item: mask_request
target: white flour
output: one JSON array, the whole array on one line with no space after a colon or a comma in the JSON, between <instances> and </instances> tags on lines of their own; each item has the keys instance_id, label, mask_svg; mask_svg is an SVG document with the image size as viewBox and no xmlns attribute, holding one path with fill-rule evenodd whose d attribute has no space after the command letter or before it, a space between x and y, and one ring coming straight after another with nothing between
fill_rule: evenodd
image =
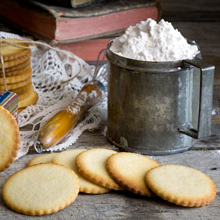
<instances>
[{"instance_id":1,"label":"white flour","mask_svg":"<svg viewBox=\"0 0 220 220\"><path fill-rule=\"evenodd\" d=\"M143 21L135 26L130 27L126 30L125 34L119 37L114 39L111 47L111 51L121 56L137 60L148 61L170 61L186 59L192 59L198 52L197 46L188 44L185 38L181 34L178 30L174 29L171 23L167 22L162 19L159 23L151 19L146 20L148 21Z\"/></svg>"}]
</instances>

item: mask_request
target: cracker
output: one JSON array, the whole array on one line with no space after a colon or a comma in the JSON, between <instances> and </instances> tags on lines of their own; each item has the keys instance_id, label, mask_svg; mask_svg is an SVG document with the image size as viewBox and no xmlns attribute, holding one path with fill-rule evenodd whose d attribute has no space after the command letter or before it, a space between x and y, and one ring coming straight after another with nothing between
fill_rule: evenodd
<instances>
[{"instance_id":1,"label":"cracker","mask_svg":"<svg viewBox=\"0 0 220 220\"><path fill-rule=\"evenodd\" d=\"M32 71L30 67L28 70L19 75L5 77L5 80L6 84L12 84L17 83L32 77ZM2 77L0 77L0 85L4 85L4 78Z\"/></svg>"},{"instance_id":2,"label":"cracker","mask_svg":"<svg viewBox=\"0 0 220 220\"><path fill-rule=\"evenodd\" d=\"M81 174L78 170L75 165L75 160L78 155L82 152L86 150L84 149L72 149L74 150L70 150L64 151L58 154L53 158L52 162L55 163L63 165L71 169L75 172L79 179L80 186L80 190L79 191L84 193L91 194L101 194L109 192L110 190L104 187L98 185L90 181L83 176Z\"/></svg>"},{"instance_id":3,"label":"cracker","mask_svg":"<svg viewBox=\"0 0 220 220\"><path fill-rule=\"evenodd\" d=\"M125 152L121 152L121 153L114 154L110 156L107 160L107 169L111 177L120 185L124 188L138 194L150 197L153 197L157 196L147 187L145 180L145 176L148 171L153 168L161 165L161 164L154 160L148 157L134 153Z\"/></svg>"},{"instance_id":4,"label":"cracker","mask_svg":"<svg viewBox=\"0 0 220 220\"><path fill-rule=\"evenodd\" d=\"M23 56L12 60L4 61L4 68L7 68L15 66L20 64L28 60L29 59L30 59L31 54L31 50L28 50L27 54ZM2 68L2 64L0 61L0 68Z\"/></svg>"},{"instance_id":5,"label":"cracker","mask_svg":"<svg viewBox=\"0 0 220 220\"><path fill-rule=\"evenodd\" d=\"M207 205L213 201L216 195L216 187L212 180L208 176L201 172L195 169L179 165L164 165L151 169L146 175L146 182L149 188L156 194L163 199L175 204L183 206L192 207L196 207L203 206Z\"/></svg>"},{"instance_id":6,"label":"cracker","mask_svg":"<svg viewBox=\"0 0 220 220\"><path fill-rule=\"evenodd\" d=\"M0 172L4 171L7 168L12 164L16 157L18 152L20 141L20 137L19 128L16 121L9 111L4 108L5 107L0 106L0 155Z\"/></svg>"},{"instance_id":7,"label":"cracker","mask_svg":"<svg viewBox=\"0 0 220 220\"><path fill-rule=\"evenodd\" d=\"M52 162L52 159L55 158L53 157L59 153L47 153L49 154L44 154L36 157L32 159L28 162L27 167L42 163L47 163Z\"/></svg>"},{"instance_id":8,"label":"cracker","mask_svg":"<svg viewBox=\"0 0 220 220\"><path fill-rule=\"evenodd\" d=\"M9 90L17 94L18 95L22 94L29 90L32 86L32 83L28 83L28 84L21 87L14 89Z\"/></svg>"},{"instance_id":9,"label":"cracker","mask_svg":"<svg viewBox=\"0 0 220 220\"><path fill-rule=\"evenodd\" d=\"M98 149L90 149L85 151L81 153L76 157L75 164L80 173L86 178L95 183L103 187L116 190L123 190L123 188L114 181L110 176L107 171L106 166L106 162L109 156L118 152L115 151L106 149L102 149L96 148Z\"/></svg>"},{"instance_id":10,"label":"cracker","mask_svg":"<svg viewBox=\"0 0 220 220\"><path fill-rule=\"evenodd\" d=\"M19 43L18 46L22 46L21 47L17 47L3 42L0 46L2 57L3 55L3 60L6 61L17 59L24 56L30 52L31 50L27 48L20 48L23 46L24 47L28 47L28 45L24 43ZM21 42L21 40L19 39L4 39L6 40L10 43L12 43Z\"/></svg>"},{"instance_id":11,"label":"cracker","mask_svg":"<svg viewBox=\"0 0 220 220\"><path fill-rule=\"evenodd\" d=\"M27 215L40 215L54 213L68 206L75 201L78 195L79 189L79 182L78 178L74 172L70 169L66 167L60 165L49 163L39 164L25 168L15 173L7 179L3 186L2 193L3 200L7 206L16 212L21 213Z\"/></svg>"},{"instance_id":12,"label":"cracker","mask_svg":"<svg viewBox=\"0 0 220 220\"><path fill-rule=\"evenodd\" d=\"M31 85L30 89L29 89L25 92L23 93L18 95L18 97L19 101L23 100L27 98L31 95L33 91L33 87Z\"/></svg>"},{"instance_id":13,"label":"cracker","mask_svg":"<svg viewBox=\"0 0 220 220\"><path fill-rule=\"evenodd\" d=\"M27 98L22 100L18 102L18 108L23 108L31 105L35 105L36 104L38 100L38 95L36 91L35 93L34 89L28 98L27 96Z\"/></svg>"},{"instance_id":14,"label":"cracker","mask_svg":"<svg viewBox=\"0 0 220 220\"><path fill-rule=\"evenodd\" d=\"M31 77L27 78L27 79L20 82L11 84L7 84L7 89L9 90L13 90L24 86L30 83L31 83L32 79L32 77ZM5 91L5 86L4 85L0 85L0 90Z\"/></svg>"},{"instance_id":15,"label":"cracker","mask_svg":"<svg viewBox=\"0 0 220 220\"><path fill-rule=\"evenodd\" d=\"M22 74L19 72L24 72L23 69L31 68L31 62L30 57L29 59L22 63L15 66L14 66L7 68L4 69L6 76L10 76ZM0 69L0 75L2 78L3 74L3 70L1 69Z\"/></svg>"},{"instance_id":16,"label":"cracker","mask_svg":"<svg viewBox=\"0 0 220 220\"><path fill-rule=\"evenodd\" d=\"M31 69L31 64L27 65L29 66L24 67L24 68L9 72L5 73L5 77L9 77L16 76L20 75L26 72ZM1 74L0 72L0 77L3 78L4 77L2 72Z\"/></svg>"},{"instance_id":17,"label":"cracker","mask_svg":"<svg viewBox=\"0 0 220 220\"><path fill-rule=\"evenodd\" d=\"M18 114L20 114L26 107L22 108L18 108Z\"/></svg>"}]
</instances>

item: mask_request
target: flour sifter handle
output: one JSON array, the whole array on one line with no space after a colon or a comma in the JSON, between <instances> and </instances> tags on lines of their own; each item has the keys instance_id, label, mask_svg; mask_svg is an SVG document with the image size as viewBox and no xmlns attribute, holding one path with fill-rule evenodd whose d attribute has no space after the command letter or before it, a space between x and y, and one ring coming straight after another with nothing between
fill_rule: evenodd
<instances>
[{"instance_id":1,"label":"flour sifter handle","mask_svg":"<svg viewBox=\"0 0 220 220\"><path fill-rule=\"evenodd\" d=\"M66 137L69 132L75 127L78 122L88 110L100 102L104 93L104 85L100 81L94 80L86 84L85 84L77 95L72 103L53 116L43 127L40 131L37 140L34 144L34 147L37 152L40 153L45 149L49 148L57 144Z\"/></svg>"}]
</instances>

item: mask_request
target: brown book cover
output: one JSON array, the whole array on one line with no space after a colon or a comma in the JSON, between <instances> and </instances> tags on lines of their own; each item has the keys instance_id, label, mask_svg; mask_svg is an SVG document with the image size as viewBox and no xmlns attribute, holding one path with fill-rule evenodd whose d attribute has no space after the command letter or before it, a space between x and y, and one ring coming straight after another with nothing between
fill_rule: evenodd
<instances>
[{"instance_id":1,"label":"brown book cover","mask_svg":"<svg viewBox=\"0 0 220 220\"><path fill-rule=\"evenodd\" d=\"M129 0L120 0L102 1L98 3L79 8L59 7L34 0L24 0L20 1L12 0L1 0L0 15L18 27L19 27L37 38L45 40L51 44L62 43L67 43L91 39L103 37L115 34L121 34L128 27L136 24L143 20L147 20L147 18L151 18L155 20L160 20L162 11L159 3L152 0L139 0L135 1Z\"/></svg>"}]
</instances>

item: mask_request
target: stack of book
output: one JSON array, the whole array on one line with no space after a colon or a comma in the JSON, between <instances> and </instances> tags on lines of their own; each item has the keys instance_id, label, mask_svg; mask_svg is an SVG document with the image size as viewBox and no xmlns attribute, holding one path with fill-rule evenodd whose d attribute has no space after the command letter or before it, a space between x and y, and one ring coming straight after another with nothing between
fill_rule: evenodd
<instances>
[{"instance_id":1,"label":"stack of book","mask_svg":"<svg viewBox=\"0 0 220 220\"><path fill-rule=\"evenodd\" d=\"M100 1L94 0L64 0L66 1L53 0L51 4L50 0L45 1L35 0L1 0L0 15L3 19L19 28L38 39L43 40L62 49L68 50L86 61L96 61L99 51L107 47L108 42L112 39L124 33L125 29L136 24L151 18L158 21L161 17L162 11L159 3L153 0L119 0L104 0ZM65 6L58 2L66 2Z\"/></svg>"}]
</instances>

